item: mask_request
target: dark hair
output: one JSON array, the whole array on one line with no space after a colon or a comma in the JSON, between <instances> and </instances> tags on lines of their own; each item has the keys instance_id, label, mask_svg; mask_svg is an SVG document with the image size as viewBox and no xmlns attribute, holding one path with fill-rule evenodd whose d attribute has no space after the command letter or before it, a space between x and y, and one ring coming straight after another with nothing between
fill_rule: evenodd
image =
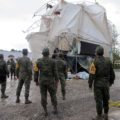
<instances>
[{"instance_id":1,"label":"dark hair","mask_svg":"<svg viewBox=\"0 0 120 120\"><path fill-rule=\"evenodd\" d=\"M102 56L104 54L104 50L102 46L98 46L95 51L97 55Z\"/></svg>"},{"instance_id":2,"label":"dark hair","mask_svg":"<svg viewBox=\"0 0 120 120\"><path fill-rule=\"evenodd\" d=\"M47 48L44 48L42 52L43 56L49 56L49 48L45 47Z\"/></svg>"},{"instance_id":3,"label":"dark hair","mask_svg":"<svg viewBox=\"0 0 120 120\"><path fill-rule=\"evenodd\" d=\"M23 55L27 55L28 54L28 50L27 49L23 49L22 51Z\"/></svg>"}]
</instances>

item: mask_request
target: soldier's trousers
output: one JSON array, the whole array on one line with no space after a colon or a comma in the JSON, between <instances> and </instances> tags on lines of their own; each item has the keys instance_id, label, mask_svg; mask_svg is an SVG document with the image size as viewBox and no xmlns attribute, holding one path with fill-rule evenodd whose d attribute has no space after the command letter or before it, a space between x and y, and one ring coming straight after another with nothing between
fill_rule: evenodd
<instances>
[{"instance_id":1,"label":"soldier's trousers","mask_svg":"<svg viewBox=\"0 0 120 120\"><path fill-rule=\"evenodd\" d=\"M51 84L52 85L46 85L40 84L40 88L41 98L41 103L44 108L47 104L47 90L49 93L51 98L51 102L53 106L57 106L57 101L56 92L55 85Z\"/></svg>"},{"instance_id":2,"label":"soldier's trousers","mask_svg":"<svg viewBox=\"0 0 120 120\"><path fill-rule=\"evenodd\" d=\"M0 83L1 85L1 92L3 96L5 94L6 86L6 79L4 82Z\"/></svg>"},{"instance_id":3,"label":"soldier's trousers","mask_svg":"<svg viewBox=\"0 0 120 120\"><path fill-rule=\"evenodd\" d=\"M102 111L104 108L104 113L106 113L107 114L109 110L109 97L110 99L109 92L109 88L107 87L95 87L94 89L94 93L96 104L96 110L98 115L102 115Z\"/></svg>"},{"instance_id":4,"label":"soldier's trousers","mask_svg":"<svg viewBox=\"0 0 120 120\"><path fill-rule=\"evenodd\" d=\"M19 80L17 89L16 94L19 98L23 85L24 83L25 86L25 97L27 100L29 96L30 86L31 80L26 80L28 79L24 80L23 79Z\"/></svg>"},{"instance_id":5,"label":"soldier's trousers","mask_svg":"<svg viewBox=\"0 0 120 120\"><path fill-rule=\"evenodd\" d=\"M65 90L66 84L65 77L63 76L62 78L62 76L58 79L60 80L61 88L62 95L65 96L66 92L66 88Z\"/></svg>"},{"instance_id":6,"label":"soldier's trousers","mask_svg":"<svg viewBox=\"0 0 120 120\"><path fill-rule=\"evenodd\" d=\"M11 81L13 76L15 80L15 69L13 68L14 69L10 69L11 79Z\"/></svg>"}]
</instances>

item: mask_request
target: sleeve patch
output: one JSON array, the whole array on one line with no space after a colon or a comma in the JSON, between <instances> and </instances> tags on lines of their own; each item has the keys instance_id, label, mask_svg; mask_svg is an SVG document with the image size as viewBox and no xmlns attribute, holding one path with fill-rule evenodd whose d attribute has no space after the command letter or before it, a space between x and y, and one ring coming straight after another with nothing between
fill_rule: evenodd
<instances>
[{"instance_id":1,"label":"sleeve patch","mask_svg":"<svg viewBox=\"0 0 120 120\"><path fill-rule=\"evenodd\" d=\"M16 69L20 68L19 67L18 61L16 64Z\"/></svg>"},{"instance_id":2,"label":"sleeve patch","mask_svg":"<svg viewBox=\"0 0 120 120\"><path fill-rule=\"evenodd\" d=\"M37 72L38 70L37 64L35 62L34 67L34 71Z\"/></svg>"},{"instance_id":3,"label":"sleeve patch","mask_svg":"<svg viewBox=\"0 0 120 120\"><path fill-rule=\"evenodd\" d=\"M90 67L89 73L94 75L96 73L96 69L94 63L92 63Z\"/></svg>"}]
</instances>

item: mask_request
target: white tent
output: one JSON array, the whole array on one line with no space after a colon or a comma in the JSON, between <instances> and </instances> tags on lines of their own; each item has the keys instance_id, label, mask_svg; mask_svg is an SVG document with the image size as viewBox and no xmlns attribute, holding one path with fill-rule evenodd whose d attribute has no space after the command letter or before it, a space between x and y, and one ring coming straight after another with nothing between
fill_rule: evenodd
<instances>
[{"instance_id":1,"label":"white tent","mask_svg":"<svg viewBox=\"0 0 120 120\"><path fill-rule=\"evenodd\" d=\"M90 43L103 46L105 50L105 56L110 57L112 44L112 39L111 30L107 20L106 13L105 9L103 7L96 3L88 3L76 4L68 3L64 1L62 1L56 5L51 9L44 14L41 19L41 24L39 32L33 33L31 33L26 37L30 45L31 50L33 54L33 59L35 60L40 56L42 49L46 46L50 48L51 53L53 52L54 48L58 48L62 50L67 51L71 49L71 46L74 38L76 38L78 44L81 40L87 43ZM80 47L79 43L77 47ZM80 51L81 50L77 51L80 52Z\"/></svg>"}]
</instances>

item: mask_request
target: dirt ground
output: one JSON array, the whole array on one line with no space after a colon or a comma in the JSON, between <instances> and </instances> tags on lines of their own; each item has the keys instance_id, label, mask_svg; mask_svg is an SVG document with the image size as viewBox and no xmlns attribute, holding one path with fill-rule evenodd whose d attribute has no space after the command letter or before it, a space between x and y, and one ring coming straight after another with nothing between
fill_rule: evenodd
<instances>
[{"instance_id":1,"label":"dirt ground","mask_svg":"<svg viewBox=\"0 0 120 120\"><path fill-rule=\"evenodd\" d=\"M59 111L58 115L56 115L52 114L52 107L49 94L48 95L48 110L49 114L48 117L44 117L43 110L41 106L40 97L39 86L38 88L32 80L30 92L30 99L31 99L33 103L28 105L25 105L24 102L24 86L21 95L21 102L20 104L16 104L15 102L16 98L16 90L18 81L10 80L8 79L6 94L10 96L9 97L8 99L1 99L0 97L0 120L91 120L92 117L96 115L95 104L93 94L93 92L88 89L88 81L86 80L68 80L66 84L67 84L66 89L66 100L64 101L63 102L60 89L60 85L59 84L58 94L57 92L58 104L58 111ZM120 94L119 96L120 88L120 84L119 80L120 76L120 70L116 71L116 78L115 83L111 88L110 92L111 96L111 100L120 100ZM120 118L116 119L112 113L120 109L118 108L110 108L110 114L109 112L110 120L120 120Z\"/></svg>"}]
</instances>

